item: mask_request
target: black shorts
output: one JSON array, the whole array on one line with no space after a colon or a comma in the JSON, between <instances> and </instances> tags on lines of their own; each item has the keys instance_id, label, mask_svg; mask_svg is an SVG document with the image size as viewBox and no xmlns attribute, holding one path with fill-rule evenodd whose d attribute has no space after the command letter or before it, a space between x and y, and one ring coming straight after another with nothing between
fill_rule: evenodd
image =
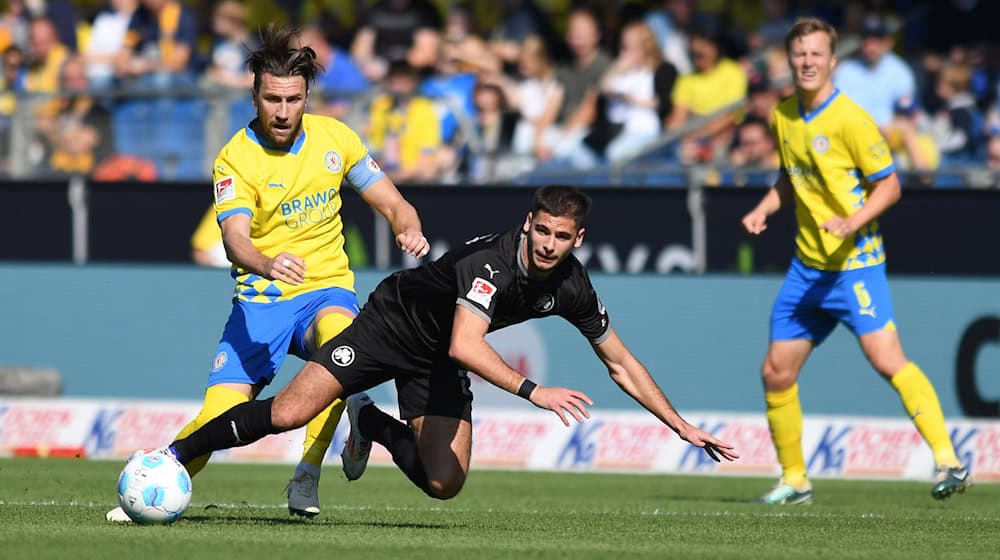
<instances>
[{"instance_id":1,"label":"black shorts","mask_svg":"<svg viewBox=\"0 0 1000 560\"><path fill-rule=\"evenodd\" d=\"M407 359L384 342L365 320L359 318L342 332L325 344L311 356L309 360L324 366L344 388L343 398L372 388L393 379L397 389L400 418L407 419L430 415L463 419L471 422L472 396L468 373L451 363L442 363L429 368L406 366Z\"/></svg>"}]
</instances>

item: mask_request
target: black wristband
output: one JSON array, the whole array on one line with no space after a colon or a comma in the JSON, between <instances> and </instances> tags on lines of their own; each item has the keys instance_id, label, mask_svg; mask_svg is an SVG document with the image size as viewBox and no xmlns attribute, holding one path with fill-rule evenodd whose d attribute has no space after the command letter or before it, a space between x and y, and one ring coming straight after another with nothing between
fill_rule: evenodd
<instances>
[{"instance_id":1,"label":"black wristband","mask_svg":"<svg viewBox=\"0 0 1000 560\"><path fill-rule=\"evenodd\" d=\"M517 395L527 400L530 400L530 397L533 391L538 385L531 380L526 378L521 385L517 391Z\"/></svg>"}]
</instances>

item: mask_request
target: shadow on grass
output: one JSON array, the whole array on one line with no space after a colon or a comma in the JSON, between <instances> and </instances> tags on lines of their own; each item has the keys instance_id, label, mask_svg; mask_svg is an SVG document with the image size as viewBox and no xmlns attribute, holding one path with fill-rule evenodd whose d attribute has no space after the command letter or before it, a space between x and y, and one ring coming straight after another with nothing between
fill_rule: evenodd
<instances>
[{"instance_id":1,"label":"shadow on grass","mask_svg":"<svg viewBox=\"0 0 1000 560\"><path fill-rule=\"evenodd\" d=\"M715 502L715 503L736 504L754 504L756 497L747 496L741 497L736 496L730 497L706 496L682 495L657 495L652 498L668 503L683 503L687 502L694 503L703 504Z\"/></svg>"},{"instance_id":2,"label":"shadow on grass","mask_svg":"<svg viewBox=\"0 0 1000 560\"><path fill-rule=\"evenodd\" d=\"M216 509L217 513L207 515L203 514L184 514L182 521L211 525L287 526L347 527L351 526L396 529L456 529L462 527L462 524L433 523L408 521L362 521L338 519L329 517L305 519L296 517L277 517L257 516L251 511L241 512L221 512Z\"/></svg>"}]
</instances>

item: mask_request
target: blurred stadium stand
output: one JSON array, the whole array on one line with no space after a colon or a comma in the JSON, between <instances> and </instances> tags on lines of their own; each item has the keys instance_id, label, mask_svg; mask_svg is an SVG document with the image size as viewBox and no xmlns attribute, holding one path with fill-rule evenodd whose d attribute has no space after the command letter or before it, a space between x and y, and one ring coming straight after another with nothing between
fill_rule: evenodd
<instances>
[{"instance_id":1,"label":"blurred stadium stand","mask_svg":"<svg viewBox=\"0 0 1000 560\"><path fill-rule=\"evenodd\" d=\"M52 19L70 54L75 50L87 55L98 16L108 14L104 1L80 0L69 3L76 13L35 13L16 2L7 7L0 25L0 51L4 52L0 110L0 177L21 180L82 173L98 180L148 179L186 181L207 180L217 148L255 115L245 88L218 82L211 72L219 44L229 41L228 62L230 66L241 35L216 12L225 2L204 3L181 1L198 21L198 46L184 78L171 82L125 82L113 80L83 92L52 84L40 89L24 78L39 67L24 26L38 18ZM601 31L600 46L612 59L618 52L619 31L629 22L644 20L666 42L659 25L666 20L680 45L697 29L710 31L730 58L737 61L751 79L751 91L787 92L789 77L781 71L781 36L790 21L801 15L820 15L836 25L842 37L837 51L842 61L857 53L873 20L895 38L895 50L916 74L919 90L906 111L923 111L929 119L947 118L943 99L934 87L942 68L954 66L969 71L975 137L966 139L976 145L960 158L940 153L940 164L911 175L905 187L996 188L1000 183L1000 118L996 110L998 74L992 62L998 44L980 23L1000 13L996 3L978 3L964 12L953 2L912 0L878 3L820 1L806 3L660 1L591 3ZM729 157L734 141L723 152L691 162L681 151L690 134L722 114L742 115L749 105L743 100L664 132L637 155L613 165L599 164L595 169L579 170L561 162L535 161L532 155L487 149L475 114L476 106L459 91L492 71L484 60L468 61L466 46L486 46L481 58L499 57L503 36L517 48L531 34L541 34L556 65L568 62L563 36L571 10L582 3L550 2L499 4L431 1L440 18L435 29L442 44L435 61L424 66L423 75L436 86L422 91L433 99L441 115L445 141L439 183L469 185L533 185L556 181L588 186L687 187L689 163L703 164L703 185L739 186L771 181L772 170L732 166ZM250 0L230 3L223 16L233 16L234 5L242 6L244 34L268 21L292 21L318 25L325 50L334 49L341 60L369 71L353 49L352 39L374 22L368 17L382 6L374 0L349 4L326 1L302 3ZM52 139L44 135L35 113L88 94L111 115L106 121L94 121L100 146L91 165L52 166ZM366 90L324 91L337 75L335 70L312 91L310 110L335 113L365 137L369 103L384 87L377 77ZM507 59L499 72L518 83L517 59ZM679 55L661 43L666 59L688 66L686 49ZM962 24L965 33L949 33L951 26L930 26L930 21ZM161 83L157 89L136 89L133 83ZM76 41L72 41L67 22L77 24ZM533 4L530 14L513 6ZM285 12L291 4L298 12Z\"/></svg>"}]
</instances>

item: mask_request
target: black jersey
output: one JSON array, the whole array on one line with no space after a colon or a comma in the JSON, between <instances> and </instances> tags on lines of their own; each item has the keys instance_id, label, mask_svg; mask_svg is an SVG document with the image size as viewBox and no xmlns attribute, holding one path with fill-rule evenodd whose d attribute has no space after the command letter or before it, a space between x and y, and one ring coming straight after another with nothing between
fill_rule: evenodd
<instances>
[{"instance_id":1,"label":"black jersey","mask_svg":"<svg viewBox=\"0 0 1000 560\"><path fill-rule=\"evenodd\" d=\"M397 272L384 279L370 296L358 320L374 326L383 343L405 356L410 366L424 366L447 359L456 304L462 305L489 323L489 332L531 319L557 315L566 319L594 344L604 341L610 332L609 318L592 285L584 267L572 254L547 277L539 280L529 279L522 258L521 246L523 235L519 227L508 232L477 237L426 265Z\"/></svg>"}]
</instances>

